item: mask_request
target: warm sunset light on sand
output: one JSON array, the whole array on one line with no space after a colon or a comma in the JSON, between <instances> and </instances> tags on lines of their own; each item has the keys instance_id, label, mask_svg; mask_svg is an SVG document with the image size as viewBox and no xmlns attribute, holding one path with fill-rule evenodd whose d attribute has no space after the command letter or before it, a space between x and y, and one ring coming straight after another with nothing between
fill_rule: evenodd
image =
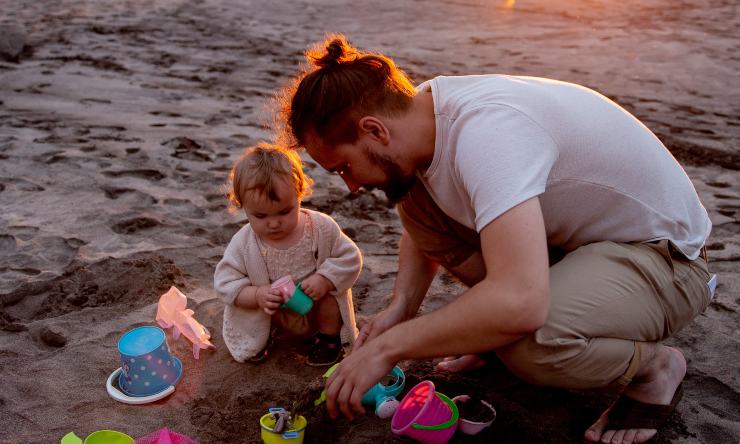
<instances>
[{"instance_id":1,"label":"warm sunset light on sand","mask_svg":"<svg viewBox=\"0 0 740 444\"><path fill-rule=\"evenodd\" d=\"M238 362L230 355L222 329L227 302L214 288L214 272L231 238L248 224L243 209L231 211L226 192L231 168L245 147L273 139L274 94L305 64L305 49L332 33L343 33L355 47L388 55L410 78L409 97L424 96L412 87L439 77L498 74L549 78L583 85L616 102L656 135L684 169L713 225L706 245L709 271L720 276L716 296L703 313L663 343L680 349L688 362L683 399L655 438L657 443L740 443L740 132L740 0L291 0L0 0L0 409L0 443L56 443L71 430L82 437L107 428L139 438L165 427L205 444L261 442L260 419L271 407L312 406L323 390L325 368L306 366L308 344L277 337L261 352L262 362ZM408 382L398 401L418 382L428 379L446 396L468 395L493 404L499 417L482 434L466 438L457 433L449 443L575 443L611 402L609 395L529 385L491 353L487 367L454 377L434 368L442 358L399 361ZM362 252L362 269L351 290L359 328L384 310L397 293L413 298L424 292L396 288L404 213L388 205L382 190L350 192L338 174L330 174L307 151L300 151L304 172L315 182L301 206L328 214ZM169 351L182 362L182 377L169 397L143 406L118 403L106 391L106 379L122 364L117 342L128 330L156 323L158 298L172 286L181 289L193 318L208 330L214 348L202 348L195 360L191 342L166 330ZM305 444L400 443L389 422L370 411L353 421L330 418L325 405L306 411ZM417 313L439 315L468 288L440 267ZM397 120L385 133L376 126L361 127L378 147L437 147L433 136L418 142L415 122ZM469 161L486 180L502 173L511 184L536 161L503 171L492 164L502 156L489 155L490 164ZM549 113L563 122L609 120L574 106ZM585 205L617 208L608 200L571 198L562 214L574 214ZM489 261L497 271L530 253L529 248L499 248L512 257ZM453 184L474 194L498 188L485 181L472 183L460 175ZM605 157L601 171L625 171L635 167L621 157ZM487 120L476 144L484 146L505 130ZM633 140L616 129L598 139L629 145ZM463 122L468 116L430 107L428 113ZM457 338L438 345L456 344L473 353L486 349ZM315 94L329 102L357 87ZM274 252L255 240L249 253L260 257ZM543 144L533 130L528 148L539 156ZM402 165L412 178L433 173L421 167ZM548 276L547 247L541 242L541 276ZM514 293L532 286L525 277L516 286L495 284ZM530 100L532 109L553 109L549 100ZM644 189L653 190L653 175L639 174ZM429 273L408 286L426 283L434 267L415 267ZM673 269L678 258L669 254L658 262ZM595 309L589 318L597 326L607 315ZM327 165L338 171L351 170L350 161ZM442 157L419 156L438 169ZM462 191L451 190L448 198L464 202ZM624 268L639 268L643 263L625 259ZM465 330L489 338L477 324ZM621 367L609 361L593 373ZM561 182L592 183L565 175ZM590 167L578 154L567 159ZM402 115L401 102L387 114ZM600 225L598 215L581 225ZM661 198L670 202L675 194L669 189ZM533 322L511 334L537 328ZM527 311L521 299L510 306ZM446 237L429 237L432 246ZM585 271L573 279L591 279ZM317 226L302 224L308 234ZM509 157L523 159L518 149Z\"/></svg>"}]
</instances>

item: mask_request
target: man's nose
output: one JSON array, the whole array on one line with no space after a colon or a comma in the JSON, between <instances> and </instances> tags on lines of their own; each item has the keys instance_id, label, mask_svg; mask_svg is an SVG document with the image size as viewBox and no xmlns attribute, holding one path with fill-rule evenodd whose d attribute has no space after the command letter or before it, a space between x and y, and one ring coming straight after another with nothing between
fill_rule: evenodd
<instances>
[{"instance_id":1,"label":"man's nose","mask_svg":"<svg viewBox=\"0 0 740 444\"><path fill-rule=\"evenodd\" d=\"M268 226L272 228L277 228L280 224L279 220L274 218L268 221Z\"/></svg>"},{"instance_id":2,"label":"man's nose","mask_svg":"<svg viewBox=\"0 0 740 444\"><path fill-rule=\"evenodd\" d=\"M345 174L341 176L349 190L349 191L353 193L358 191L361 186L361 185L346 174Z\"/></svg>"}]
</instances>

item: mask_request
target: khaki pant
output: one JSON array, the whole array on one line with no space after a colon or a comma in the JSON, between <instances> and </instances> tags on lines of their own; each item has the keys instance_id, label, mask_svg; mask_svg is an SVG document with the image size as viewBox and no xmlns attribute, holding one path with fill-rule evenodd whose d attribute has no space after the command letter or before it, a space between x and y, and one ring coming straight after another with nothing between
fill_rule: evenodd
<instances>
[{"instance_id":1,"label":"khaki pant","mask_svg":"<svg viewBox=\"0 0 740 444\"><path fill-rule=\"evenodd\" d=\"M586 245L560 256L555 264L551 253L550 282L551 304L546 324L534 333L495 351L504 364L517 376L533 384L575 389L588 389L604 387L614 383L625 385L629 383L637 370L641 344L659 342L676 333L707 307L709 300L707 262L702 258L688 260L667 241L651 243L617 243L606 241ZM416 244L428 256L448 268L457 266L481 247L478 233L452 220L439 209L420 183L412 191L397 207L404 227Z\"/></svg>"}]
</instances>

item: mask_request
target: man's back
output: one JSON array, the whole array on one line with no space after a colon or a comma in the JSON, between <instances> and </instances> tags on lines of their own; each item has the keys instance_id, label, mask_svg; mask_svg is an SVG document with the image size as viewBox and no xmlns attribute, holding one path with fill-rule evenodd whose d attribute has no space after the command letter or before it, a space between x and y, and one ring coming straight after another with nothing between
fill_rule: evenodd
<instances>
[{"instance_id":1,"label":"man's back","mask_svg":"<svg viewBox=\"0 0 740 444\"><path fill-rule=\"evenodd\" d=\"M490 76L439 77L423 85L431 88L434 98L437 129L434 160L422 177L434 199L447 214L464 224L479 231L499 215L528 198L539 195L549 243L571 250L588 243L603 240L626 242L669 239L690 258L695 258L711 229L711 223L690 181L673 157L651 131L626 111L602 95L581 86L546 79L494 75Z\"/></svg>"}]
</instances>

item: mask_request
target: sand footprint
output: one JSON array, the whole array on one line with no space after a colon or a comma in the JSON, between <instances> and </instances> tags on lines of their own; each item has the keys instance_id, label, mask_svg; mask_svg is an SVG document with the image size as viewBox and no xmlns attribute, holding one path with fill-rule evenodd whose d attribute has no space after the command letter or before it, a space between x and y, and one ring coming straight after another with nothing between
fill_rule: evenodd
<instances>
[{"instance_id":1,"label":"sand footprint","mask_svg":"<svg viewBox=\"0 0 740 444\"><path fill-rule=\"evenodd\" d=\"M206 215L205 211L197 206L187 199L168 198L164 200L164 204L173 209L173 213L178 216L181 217L196 219L202 219Z\"/></svg>"},{"instance_id":2,"label":"sand footprint","mask_svg":"<svg viewBox=\"0 0 740 444\"><path fill-rule=\"evenodd\" d=\"M213 152L202 144L196 141L186 137L177 137L161 143L162 146L167 146L173 150L172 157L188 160L197 161L211 161Z\"/></svg>"},{"instance_id":3,"label":"sand footprint","mask_svg":"<svg viewBox=\"0 0 740 444\"><path fill-rule=\"evenodd\" d=\"M24 179L16 178L4 178L0 177L0 184L4 185L4 189L14 189L18 191L23 191L36 192L43 191L46 189L44 187L33 182Z\"/></svg>"},{"instance_id":4,"label":"sand footprint","mask_svg":"<svg viewBox=\"0 0 740 444\"><path fill-rule=\"evenodd\" d=\"M84 98L78 101L83 104L111 104L112 102L113 101L107 99L91 98Z\"/></svg>"},{"instance_id":5,"label":"sand footprint","mask_svg":"<svg viewBox=\"0 0 740 444\"><path fill-rule=\"evenodd\" d=\"M133 169L131 170L106 171L101 174L105 175L103 176L116 178L125 177L131 177L144 179L156 181L160 181L166 177L164 174L157 170L149 169Z\"/></svg>"},{"instance_id":6,"label":"sand footprint","mask_svg":"<svg viewBox=\"0 0 740 444\"><path fill-rule=\"evenodd\" d=\"M152 217L144 216L135 216L137 217L127 218L111 225L111 229L118 234L128 235L137 233L141 231L157 227L163 225L160 221Z\"/></svg>"},{"instance_id":7,"label":"sand footprint","mask_svg":"<svg viewBox=\"0 0 740 444\"><path fill-rule=\"evenodd\" d=\"M158 201L152 196L146 193L130 188L122 188L107 186L102 186L101 188L107 198L114 200L121 199L131 203L137 207L149 207Z\"/></svg>"}]
</instances>

